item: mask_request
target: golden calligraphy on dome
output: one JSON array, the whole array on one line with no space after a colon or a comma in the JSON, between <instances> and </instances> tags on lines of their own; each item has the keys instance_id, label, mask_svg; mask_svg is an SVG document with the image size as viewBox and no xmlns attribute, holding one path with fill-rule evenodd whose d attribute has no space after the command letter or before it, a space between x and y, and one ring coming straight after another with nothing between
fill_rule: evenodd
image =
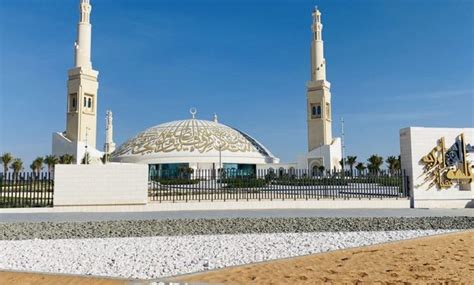
<instances>
[{"instance_id":1,"label":"golden calligraphy on dome","mask_svg":"<svg viewBox=\"0 0 474 285\"><path fill-rule=\"evenodd\" d=\"M257 150L250 141L239 132L231 128L221 124L209 121L205 121L192 119L193 120L178 121L167 123L150 128L131 139L118 148L113 154L114 157L124 155L142 155L163 152L165 153L174 151L181 152L181 151L205 153L213 150L217 150L235 152L253 152Z\"/></svg>"}]
</instances>

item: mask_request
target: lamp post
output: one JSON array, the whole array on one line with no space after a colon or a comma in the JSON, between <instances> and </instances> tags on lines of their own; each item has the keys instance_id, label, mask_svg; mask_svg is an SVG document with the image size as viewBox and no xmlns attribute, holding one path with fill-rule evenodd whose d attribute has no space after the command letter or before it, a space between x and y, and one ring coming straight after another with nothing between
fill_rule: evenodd
<instances>
[{"instance_id":1,"label":"lamp post","mask_svg":"<svg viewBox=\"0 0 474 285\"><path fill-rule=\"evenodd\" d=\"M88 146L88 130L90 130L90 128L88 127L86 127L86 131L85 138L86 136L85 145L85 153L84 160L85 158L84 164L89 164Z\"/></svg>"},{"instance_id":2,"label":"lamp post","mask_svg":"<svg viewBox=\"0 0 474 285\"><path fill-rule=\"evenodd\" d=\"M319 156L321 160L321 166L325 167L324 166L324 158L322 156L322 149L323 143L321 143L319 147ZM323 177L324 175L324 169L321 174Z\"/></svg>"},{"instance_id":3,"label":"lamp post","mask_svg":"<svg viewBox=\"0 0 474 285\"><path fill-rule=\"evenodd\" d=\"M218 147L219 153L219 178L221 178L223 169L222 168L222 149L223 145L221 144L220 143Z\"/></svg>"},{"instance_id":4,"label":"lamp post","mask_svg":"<svg viewBox=\"0 0 474 285\"><path fill-rule=\"evenodd\" d=\"M344 119L345 118L341 117L341 146L342 162L341 169L343 177L345 175L344 170L345 172L345 159L344 157L345 153L344 130Z\"/></svg>"}]
</instances>

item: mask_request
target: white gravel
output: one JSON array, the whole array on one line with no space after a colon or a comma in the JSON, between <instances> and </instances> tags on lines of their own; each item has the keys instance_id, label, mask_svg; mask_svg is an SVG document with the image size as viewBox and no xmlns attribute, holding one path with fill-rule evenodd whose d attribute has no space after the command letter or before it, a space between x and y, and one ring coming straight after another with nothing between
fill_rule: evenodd
<instances>
[{"instance_id":1,"label":"white gravel","mask_svg":"<svg viewBox=\"0 0 474 285\"><path fill-rule=\"evenodd\" d=\"M331 232L219 235L181 236L158 237L117 238L69 239L47 240L0 241L0 269L7 269L57 273L100 275L116 277L150 279L236 265L347 248L450 232L453 230L413 230L409 231L361 232Z\"/></svg>"}]
</instances>

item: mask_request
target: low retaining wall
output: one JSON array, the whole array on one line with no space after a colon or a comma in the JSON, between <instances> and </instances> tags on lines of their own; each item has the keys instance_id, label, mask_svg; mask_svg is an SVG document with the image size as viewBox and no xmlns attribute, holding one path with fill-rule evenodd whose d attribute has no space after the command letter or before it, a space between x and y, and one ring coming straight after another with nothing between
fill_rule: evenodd
<instances>
[{"instance_id":1,"label":"low retaining wall","mask_svg":"<svg viewBox=\"0 0 474 285\"><path fill-rule=\"evenodd\" d=\"M147 191L148 183L148 166L140 164L133 164L111 163L103 165L58 165L55 167L54 192L54 198L53 203L54 207L77 206L114 205L146 204L148 200L148 195Z\"/></svg>"},{"instance_id":2,"label":"low retaining wall","mask_svg":"<svg viewBox=\"0 0 474 285\"><path fill-rule=\"evenodd\" d=\"M207 201L199 202L195 201L189 202L178 202L174 203L170 202L150 202L146 205L87 205L65 206L56 206L52 208L22 208L0 209L0 213L50 213L73 212L149 212L172 211L220 210L254 210L277 209L397 209L410 207L410 200L406 198L394 199L396 198L372 199L354 199L345 200L341 199L315 200L272 200L274 201L264 200L260 201L254 200L247 201L243 200L239 201Z\"/></svg>"}]
</instances>

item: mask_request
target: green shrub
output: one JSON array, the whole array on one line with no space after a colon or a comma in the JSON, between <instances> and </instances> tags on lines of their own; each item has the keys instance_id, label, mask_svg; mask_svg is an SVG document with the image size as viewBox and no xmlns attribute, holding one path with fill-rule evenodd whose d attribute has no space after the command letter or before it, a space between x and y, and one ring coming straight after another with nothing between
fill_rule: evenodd
<instances>
[{"instance_id":1,"label":"green shrub","mask_svg":"<svg viewBox=\"0 0 474 285\"><path fill-rule=\"evenodd\" d=\"M295 186L303 186L324 185L347 185L347 181L342 179L336 178L318 178L314 179L310 178L302 178L300 179L277 179L272 182L272 184L276 185Z\"/></svg>"},{"instance_id":2,"label":"green shrub","mask_svg":"<svg viewBox=\"0 0 474 285\"><path fill-rule=\"evenodd\" d=\"M222 182L226 184L226 188L247 188L258 187L262 187L266 186L268 182L264 179L251 178L247 179L243 179L227 178L228 179L223 179Z\"/></svg>"},{"instance_id":3,"label":"green shrub","mask_svg":"<svg viewBox=\"0 0 474 285\"><path fill-rule=\"evenodd\" d=\"M197 184L201 181L197 179L175 178L171 178L173 179L158 179L154 181L156 181L163 185L186 185Z\"/></svg>"}]
</instances>

